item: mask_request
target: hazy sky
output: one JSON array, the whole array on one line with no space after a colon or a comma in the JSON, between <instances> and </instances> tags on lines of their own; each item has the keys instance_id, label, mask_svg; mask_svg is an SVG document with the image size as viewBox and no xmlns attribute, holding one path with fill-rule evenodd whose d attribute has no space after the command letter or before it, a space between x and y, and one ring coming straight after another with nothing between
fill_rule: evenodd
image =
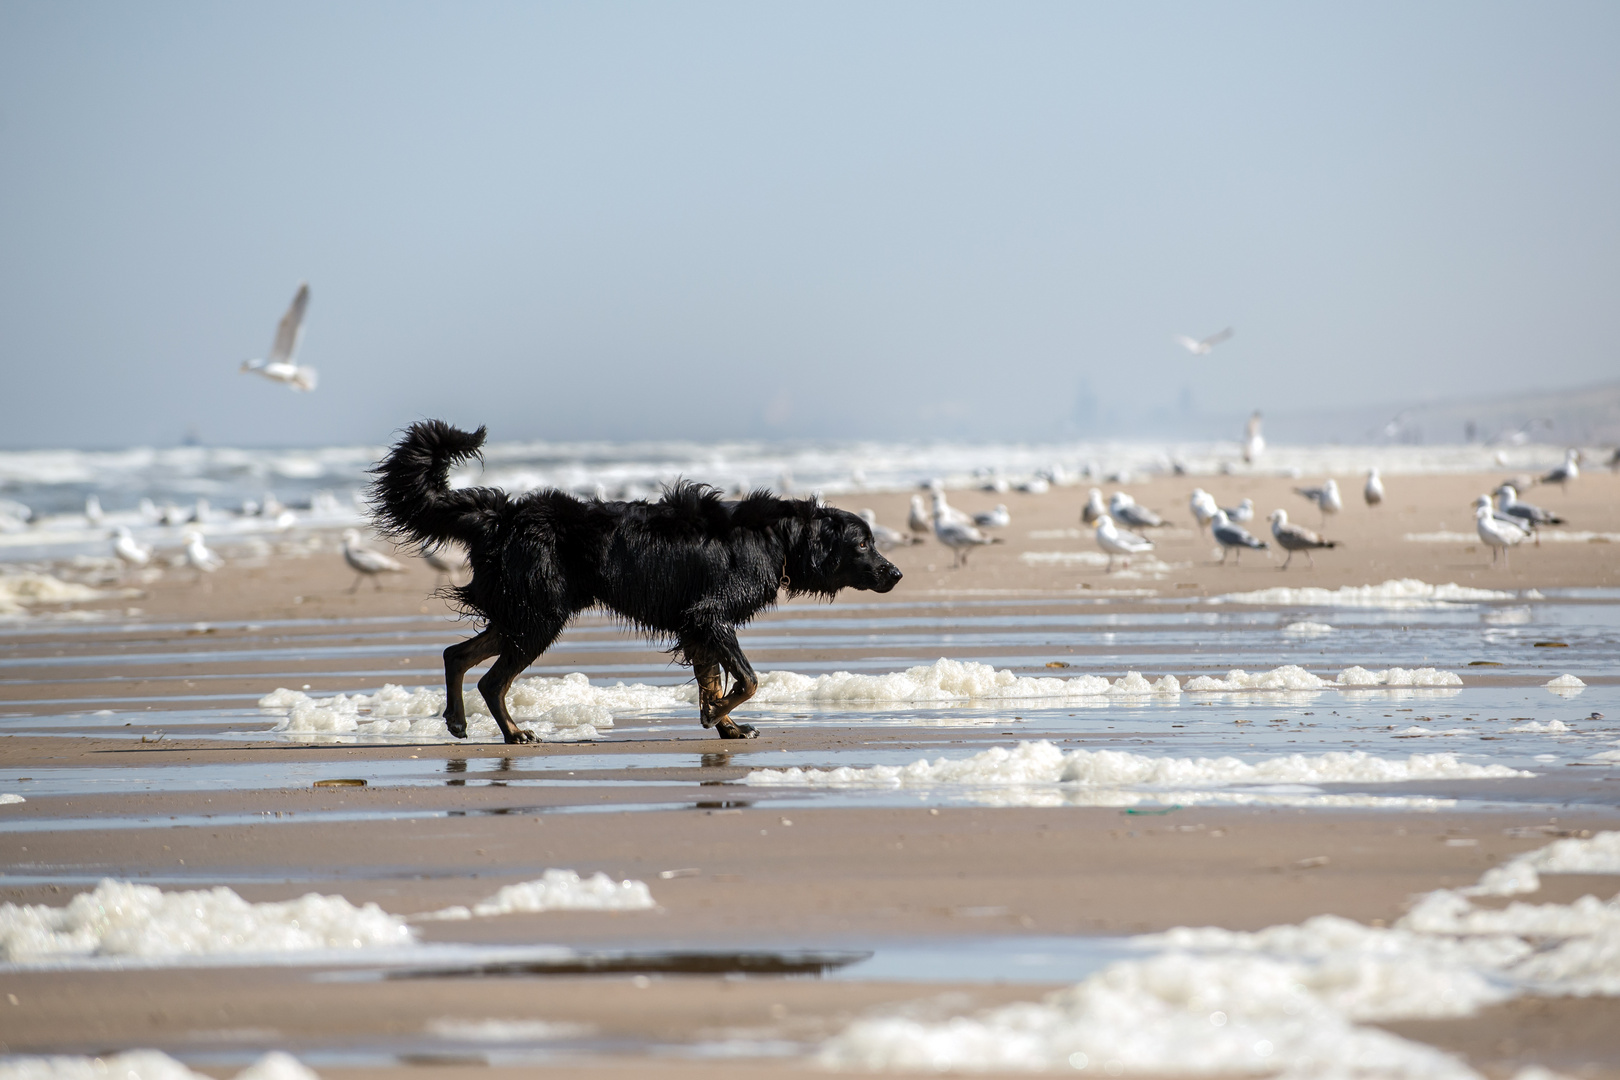
<instances>
[{"instance_id":1,"label":"hazy sky","mask_svg":"<svg viewBox=\"0 0 1620 1080\"><path fill-rule=\"evenodd\" d=\"M0 445L172 444L190 429L212 444L372 442L421 414L489 425L497 438L1053 436L1091 432L1083 397L1100 417L1299 409L1327 397L1354 404L1591 382L1620 375L1620 4L1173 4L105 4L0 3ZM323 380L311 396L236 372L240 360L264 355L281 312L302 279L313 289L303 354ZM1238 335L1209 358L1192 359L1169 339L1230 326Z\"/></svg>"}]
</instances>

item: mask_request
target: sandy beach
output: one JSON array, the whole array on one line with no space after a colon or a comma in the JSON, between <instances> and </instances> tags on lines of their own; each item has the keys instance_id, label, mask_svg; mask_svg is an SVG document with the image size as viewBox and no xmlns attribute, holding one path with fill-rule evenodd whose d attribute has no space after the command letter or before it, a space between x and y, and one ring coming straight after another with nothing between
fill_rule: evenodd
<instances>
[{"instance_id":1,"label":"sandy beach","mask_svg":"<svg viewBox=\"0 0 1620 1080\"><path fill-rule=\"evenodd\" d=\"M1332 914L1371 928L1395 927L1421 893L1465 888L1519 855L1615 829L1620 763L1597 753L1620 723L1612 590L1620 581L1620 476L1592 473L1570 488L1532 493L1572 523L1496 566L1472 533L1471 499L1501 476L1390 477L1384 506L1362 506L1358 478L1340 477L1348 505L1327 522L1280 477L1160 477L1129 488L1168 519L1150 555L1109 574L1078 514L1085 487L1040 495L951 492L952 503L972 512L1006 503L1013 522L961 569L931 540L892 553L906 577L893 594L785 604L743 635L758 669L881 676L948 657L1033 679L1084 676L1194 679L1301 664L1329 690L1093 699L1067 707L1033 699L862 705L783 697L743 709L762 737L723 745L678 704L614 710L594 736L527 746L283 730L260 698L285 687L311 699L438 685L441 649L462 634L423 563L356 590L330 535L300 557L240 556L204 579L184 569L71 608L98 618L60 618L47 606L5 627L0 790L27 800L0 808L0 903L60 907L105 877L177 891L226 887L253 905L320 893L403 918L478 903L555 867L645 883L656 906L644 910L516 912L407 922L420 958L80 962L8 966L0 1036L6 1054L100 1054L149 1046L226 1077L267 1049L286 1047L329 1077L491 1075L492 1069L588 1076L771 1075L825 1070L840 1033L873 1016L901 1016L925 1025L1043 998L1121 957L1128 937L1196 926L1249 932ZM1202 754L1443 752L1504 764L1495 779L1439 772L1370 785L1349 774L1302 791L1226 785L1249 803L1140 799L1134 788L1102 805L1017 789L774 788L752 775L771 767L871 769L1045 741L1070 754L1175 755L1182 739ZM1528 991L1454 1016L1367 1021L1495 1079L1534 1064L1585 1077L1620 1076L1614 997ZM1258 552L1226 567L1185 510L1195 483L1227 506L1246 496L1342 543L1288 568ZM678 690L685 678L658 648L595 616L582 620L532 672ZM1372 607L1363 626L1338 601L1240 596L1274 588L1337 590L1406 580L1492 592L1464 603ZM1459 672L1456 690L1342 689L1350 664ZM1518 902L1564 904L1620 892L1620 873L1549 873ZM1505 726L1557 721L1590 741L1544 769L1513 742ZM836 501L903 526L907 495L875 493ZM1588 687L1578 700L1548 694L1543 683L1572 672ZM1024 951L1049 957L1020 976L1004 959ZM1549 595L1573 623L1537 621ZM1361 725L1326 735L1329 710ZM355 724L385 711L368 697Z\"/></svg>"}]
</instances>

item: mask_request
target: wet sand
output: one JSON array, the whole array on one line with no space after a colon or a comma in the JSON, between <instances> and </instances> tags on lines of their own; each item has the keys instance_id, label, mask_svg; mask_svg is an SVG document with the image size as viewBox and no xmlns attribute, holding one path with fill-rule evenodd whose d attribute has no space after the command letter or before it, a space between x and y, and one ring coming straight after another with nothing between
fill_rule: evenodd
<instances>
[{"instance_id":1,"label":"wet sand","mask_svg":"<svg viewBox=\"0 0 1620 1080\"><path fill-rule=\"evenodd\" d=\"M2 812L22 830L0 832L0 901L59 904L103 875L190 889L226 884L253 902L331 892L402 915L470 903L552 866L647 880L660 907L647 913L554 913L419 924L424 940L496 944L556 943L582 949L866 949L894 942L1124 935L1192 924L1251 930L1325 913L1390 924L1416 892L1473 883L1486 868L1557 835L1616 828L1614 769L1566 769L1539 794L1568 808L1417 813L1199 807L1152 814L1097 808L765 806L731 782L772 754L859 747L957 754L996 741L1000 731L850 726L770 730L744 750L720 744L691 719L664 718L589 745L283 745L265 741L251 704L295 675L314 692L436 682L439 650L462 632L431 592L436 577L422 565L357 592L337 552L229 566L201 582L174 570L133 598L80 606L105 612L119 629L90 636L41 619L1 639L0 715L16 718L128 711L128 730L15 731L0 739L0 769L304 764L331 778L372 775L367 788L272 787L39 794ZM588 1026L593 1035L534 1059L556 1075L763 1075L812 1071L802 1054L853 1018L890 1008L941 1016L1043 995L1057 982L876 981L657 974L643 985L627 974L332 980L306 968L7 972L0 1036L6 1053L96 1053L155 1045L228 1076L243 1054L284 1045L328 1053L322 1075L458 1078L475 1066L421 1035L433 1020L537 1019ZM1342 480L1348 508L1322 530L1345 546L1279 573L1279 559L1219 567L1185 512L1185 493L1199 482L1227 506L1245 495L1316 528L1316 510L1274 478L1160 479L1129 488L1170 520L1154 556L1123 573L1027 556L1097 551L1076 518L1084 488L1032 495L952 494L963 510L1007 503L1015 522L962 570L932 541L893 554L908 578L888 597L847 593L839 602L948 622L952 603L1025 614L1013 600L1110 600L1106 611L1139 612L1148 598L1190 600L1282 585L1333 588L1404 578L1503 590L1620 586L1620 546L1550 541L1513 552L1511 569L1495 569L1480 544L1406 541L1406 533L1472 532L1469 500L1504 477L1389 477L1389 501L1374 511L1361 506L1358 480ZM1620 1076L1620 1005L1609 999L1524 1000L1462 1020L1392 1023L1398 1033L1457 1051L1491 1077L1532 1062L1591 1076ZM602 666L676 674L659 651L598 619L568 634L556 671ZM870 645L818 644L811 628L750 653L761 668L854 662L875 652L901 666L939 655L874 634ZM1526 495L1592 533L1620 533L1620 478L1594 473L1564 493L1540 488ZM204 737L141 723L141 711L237 709ZM1614 895L1620 878L1548 877L1538 901ZM668 756L634 770L569 771L569 760L581 755ZM792 631L795 618L830 609L798 601L760 623L760 632ZM376 774L381 764L416 761L432 779L390 786ZM904 496L842 500L903 524ZM363 636L374 652L324 657L322 643ZM1107 655L1081 636L1052 656ZM1206 669L1228 667L1215 648Z\"/></svg>"}]
</instances>

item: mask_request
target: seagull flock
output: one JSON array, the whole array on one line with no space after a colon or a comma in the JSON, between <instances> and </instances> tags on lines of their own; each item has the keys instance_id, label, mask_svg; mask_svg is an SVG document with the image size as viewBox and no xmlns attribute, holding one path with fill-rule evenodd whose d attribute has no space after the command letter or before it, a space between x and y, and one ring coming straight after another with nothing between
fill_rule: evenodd
<instances>
[{"instance_id":1,"label":"seagull flock","mask_svg":"<svg viewBox=\"0 0 1620 1080\"><path fill-rule=\"evenodd\" d=\"M1220 554L1219 565L1241 564L1243 551L1271 551L1273 546L1285 555L1278 569L1289 570L1294 556L1301 553L1314 569L1314 552L1342 548L1342 543L1291 519L1288 509L1279 507L1267 514L1270 540L1259 537L1244 527L1257 516L1253 499L1247 496L1234 506L1222 507L1213 494L1199 486L1188 496L1188 512L1200 533L1214 539ZM928 496L911 495L907 533L882 526L871 509L861 511L880 549L886 552L932 537L954 551L953 569L966 566L971 550L1001 541L987 530L1008 527L1012 519L1005 504L972 516L950 505L940 481L929 481ZM1097 548L1107 556L1106 573L1156 549L1147 532L1168 526L1164 517L1120 489L1105 498L1101 488L1091 487L1081 505L1079 518L1090 529ZM1522 500L1513 483L1502 483L1491 496L1482 495L1474 502L1478 537L1492 551L1492 561L1507 562L1507 550L1528 539L1539 544L1538 528L1564 524L1563 517ZM1330 477L1315 486L1294 486L1293 492L1316 508L1323 529L1345 509L1345 500L1337 479ZM1363 502L1371 511L1382 506L1388 497L1384 480L1378 468L1367 469L1362 487ZM1541 476L1539 483L1564 487L1579 477L1579 452L1571 450L1562 465ZM1250 434L1258 442L1258 413L1251 423ZM986 485L985 490L1009 490Z\"/></svg>"}]
</instances>

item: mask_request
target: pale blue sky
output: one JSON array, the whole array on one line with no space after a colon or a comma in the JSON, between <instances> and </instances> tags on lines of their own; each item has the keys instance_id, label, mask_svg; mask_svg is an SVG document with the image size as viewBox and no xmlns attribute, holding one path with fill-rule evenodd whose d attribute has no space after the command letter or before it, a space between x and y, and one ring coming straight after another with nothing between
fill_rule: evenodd
<instances>
[{"instance_id":1,"label":"pale blue sky","mask_svg":"<svg viewBox=\"0 0 1620 1080\"><path fill-rule=\"evenodd\" d=\"M1035 438L1088 433L1074 418L1082 386L1117 419L1190 404L1205 415L1298 409L1327 394L1358 404L1614 379L1620 270L1620 4L1235 4L61 4L0 4L0 345L6 446L169 444L193 427L209 443L372 442L421 414L489 424L498 438L946 436ZM313 290L302 359L320 369L321 389L305 397L235 370L263 351L299 280ZM1239 334L1210 358L1193 360L1169 340L1232 325Z\"/></svg>"}]
</instances>

